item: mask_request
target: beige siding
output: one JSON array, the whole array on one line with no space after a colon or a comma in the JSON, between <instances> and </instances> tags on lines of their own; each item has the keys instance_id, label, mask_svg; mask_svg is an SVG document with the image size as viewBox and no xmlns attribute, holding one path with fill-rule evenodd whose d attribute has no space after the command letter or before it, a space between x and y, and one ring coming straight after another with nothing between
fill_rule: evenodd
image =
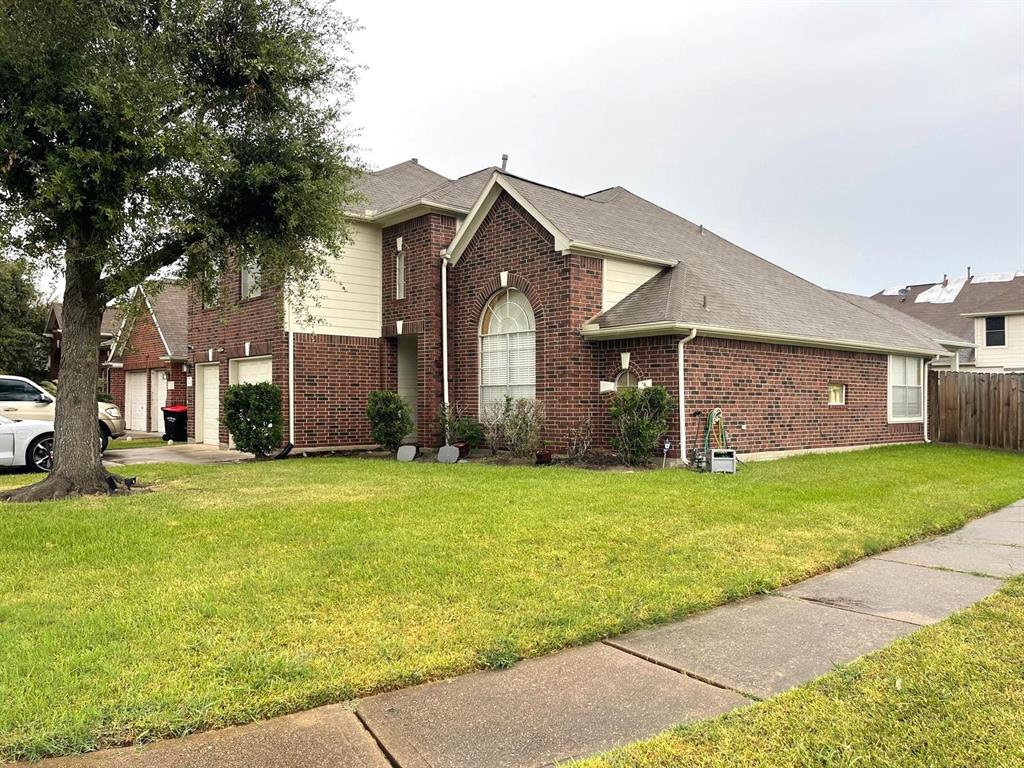
<instances>
[{"instance_id":1,"label":"beige siding","mask_svg":"<svg viewBox=\"0 0 1024 768\"><path fill-rule=\"evenodd\" d=\"M604 258L603 270L602 310L606 311L661 271L661 267L615 258Z\"/></svg>"},{"instance_id":2,"label":"beige siding","mask_svg":"<svg viewBox=\"0 0 1024 768\"><path fill-rule=\"evenodd\" d=\"M985 347L985 318L975 318L975 340L979 347L975 350L976 364L976 369L1024 369L1024 314L1006 315L1006 345L1001 347Z\"/></svg>"},{"instance_id":3,"label":"beige siding","mask_svg":"<svg viewBox=\"0 0 1024 768\"><path fill-rule=\"evenodd\" d=\"M380 337L381 330L381 231L368 224L352 223L350 229L352 240L345 248L343 256L328 260L334 276L322 280L316 292L316 301L310 301L308 311L318 322L309 324L304 312L294 311L290 330L328 334L367 337Z\"/></svg>"}]
</instances>

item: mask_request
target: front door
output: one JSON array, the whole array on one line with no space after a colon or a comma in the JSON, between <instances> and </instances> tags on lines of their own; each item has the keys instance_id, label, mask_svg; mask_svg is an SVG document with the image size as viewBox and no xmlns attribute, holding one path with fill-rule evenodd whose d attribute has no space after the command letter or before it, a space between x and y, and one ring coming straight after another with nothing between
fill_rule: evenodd
<instances>
[{"instance_id":1,"label":"front door","mask_svg":"<svg viewBox=\"0 0 1024 768\"><path fill-rule=\"evenodd\" d=\"M417 434L418 416L418 389L417 336L399 336L397 347L397 384L398 392L408 406L413 423L413 429L408 437L415 438Z\"/></svg>"}]
</instances>

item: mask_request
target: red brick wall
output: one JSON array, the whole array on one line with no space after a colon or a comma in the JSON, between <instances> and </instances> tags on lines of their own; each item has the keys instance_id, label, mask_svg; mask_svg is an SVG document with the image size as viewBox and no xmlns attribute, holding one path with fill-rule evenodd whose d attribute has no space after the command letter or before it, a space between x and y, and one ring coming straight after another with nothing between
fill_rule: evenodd
<instances>
[{"instance_id":1,"label":"red brick wall","mask_svg":"<svg viewBox=\"0 0 1024 768\"><path fill-rule=\"evenodd\" d=\"M685 346L685 366L688 451L696 439L703 442L704 418L691 415L695 410L706 412L713 407L722 407L733 446L744 453L923 440L923 424L888 424L887 419L887 356L883 355L698 337ZM827 393L828 383L843 383L847 385L846 406L828 406Z\"/></svg>"},{"instance_id":2,"label":"red brick wall","mask_svg":"<svg viewBox=\"0 0 1024 768\"><path fill-rule=\"evenodd\" d=\"M553 441L556 451L565 450L568 432L594 411L600 399L593 358L578 329L601 310L601 260L575 256L565 256L554 250L552 236L504 192L491 209L457 264L450 269L449 299L451 399L473 415L478 412L479 360L479 323L485 303L500 289L500 272L509 271L508 286L523 291L532 303L536 320L536 395L545 407L544 438Z\"/></svg>"},{"instance_id":3,"label":"red brick wall","mask_svg":"<svg viewBox=\"0 0 1024 768\"><path fill-rule=\"evenodd\" d=\"M231 269L222 279L221 288L224 306L220 308L204 308L200 299L191 291L189 299L188 344L194 348L188 352L190 365L212 362L219 362L220 391L222 398L229 382L229 360L247 357L245 343L249 343L249 357L272 356L272 380L282 391L284 425L287 425L287 344L283 320L283 305L281 291L266 287L260 296L241 301L240 272ZM196 419L195 386L197 379L193 370L193 387L187 387L187 404L189 409L188 430L189 438L194 440ZM227 429L221 426L219 432L220 444L226 444L228 439Z\"/></svg>"},{"instance_id":4,"label":"red brick wall","mask_svg":"<svg viewBox=\"0 0 1024 768\"><path fill-rule=\"evenodd\" d=\"M395 324L399 320L403 320L403 334L415 334L417 338L418 376L418 434L420 443L430 446L440 445L439 411L443 398L440 291L440 251L448 245L454 237L456 222L453 216L429 214L385 229L382 233L382 306L384 334L391 341L383 344L382 385L392 389L397 386ZM395 296L397 237L402 237L405 266L405 298L399 300Z\"/></svg>"}]
</instances>

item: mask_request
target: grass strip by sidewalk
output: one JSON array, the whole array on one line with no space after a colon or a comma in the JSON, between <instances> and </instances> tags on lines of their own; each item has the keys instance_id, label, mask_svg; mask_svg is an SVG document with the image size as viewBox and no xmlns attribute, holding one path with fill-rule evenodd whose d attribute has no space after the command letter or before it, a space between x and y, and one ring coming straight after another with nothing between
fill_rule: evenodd
<instances>
[{"instance_id":1,"label":"grass strip by sidewalk","mask_svg":"<svg viewBox=\"0 0 1024 768\"><path fill-rule=\"evenodd\" d=\"M1024 765L1024 577L1008 582L1000 593L950 618L790 692L711 721L683 727L599 757L571 764L573 768L708 768L778 766L933 768L940 766L970 766L1000 768Z\"/></svg>"},{"instance_id":2,"label":"grass strip by sidewalk","mask_svg":"<svg viewBox=\"0 0 1024 768\"><path fill-rule=\"evenodd\" d=\"M957 527L970 518L1024 497L1024 455L933 445L801 457L751 465L735 476L693 474L683 470L625 473L548 468L413 463L341 458L203 466L168 464L139 466L139 481L155 485L153 494L0 507L0 759L66 754L250 721L530 657L672 619L791 582L912 539ZM0 476L0 487L25 483L25 475Z\"/></svg>"}]
</instances>

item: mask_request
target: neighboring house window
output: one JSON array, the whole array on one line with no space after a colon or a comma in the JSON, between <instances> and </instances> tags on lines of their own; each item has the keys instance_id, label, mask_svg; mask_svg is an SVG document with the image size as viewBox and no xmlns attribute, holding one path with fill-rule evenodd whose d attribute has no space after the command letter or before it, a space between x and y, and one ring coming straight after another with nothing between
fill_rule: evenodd
<instances>
[{"instance_id":1,"label":"neighboring house window","mask_svg":"<svg viewBox=\"0 0 1024 768\"><path fill-rule=\"evenodd\" d=\"M629 370L624 370L616 377L615 382L616 390L627 389L634 389L638 387L638 378Z\"/></svg>"},{"instance_id":2,"label":"neighboring house window","mask_svg":"<svg viewBox=\"0 0 1024 768\"><path fill-rule=\"evenodd\" d=\"M923 414L922 359L895 355L889 357L889 417L891 421L921 421Z\"/></svg>"},{"instance_id":3,"label":"neighboring house window","mask_svg":"<svg viewBox=\"0 0 1024 768\"><path fill-rule=\"evenodd\" d=\"M535 398L535 356L536 336L534 311L528 299L522 292L512 289L504 289L493 296L484 309L480 325L480 410L482 414L490 404L502 402L506 396L531 399Z\"/></svg>"},{"instance_id":4,"label":"neighboring house window","mask_svg":"<svg viewBox=\"0 0 1024 768\"><path fill-rule=\"evenodd\" d=\"M404 252L399 249L396 253L396 273L395 277L396 283L396 289L395 293L396 299L405 299L405 265Z\"/></svg>"},{"instance_id":5,"label":"neighboring house window","mask_svg":"<svg viewBox=\"0 0 1024 768\"><path fill-rule=\"evenodd\" d=\"M257 297L261 295L261 287L259 283L260 275L260 271L257 264L252 266L244 266L241 270L241 298L244 300Z\"/></svg>"},{"instance_id":6,"label":"neighboring house window","mask_svg":"<svg viewBox=\"0 0 1024 768\"><path fill-rule=\"evenodd\" d=\"M985 346L991 347L996 346L1006 346L1005 316L985 317Z\"/></svg>"},{"instance_id":7,"label":"neighboring house window","mask_svg":"<svg viewBox=\"0 0 1024 768\"><path fill-rule=\"evenodd\" d=\"M846 385L842 383L830 383L828 386L828 405L833 406L841 406L846 404Z\"/></svg>"}]
</instances>

